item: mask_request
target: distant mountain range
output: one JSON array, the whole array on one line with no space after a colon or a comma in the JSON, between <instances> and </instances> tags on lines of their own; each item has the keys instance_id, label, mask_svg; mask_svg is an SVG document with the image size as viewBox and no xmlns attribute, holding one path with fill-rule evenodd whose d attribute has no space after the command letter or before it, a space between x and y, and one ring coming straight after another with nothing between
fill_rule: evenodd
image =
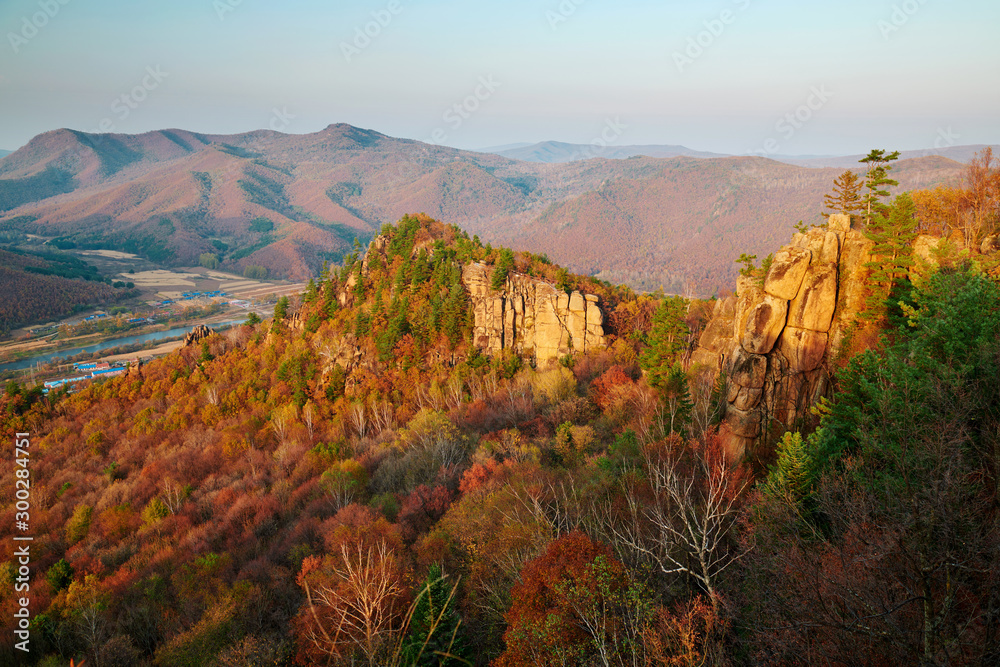
<instances>
[{"instance_id":1,"label":"distant mountain range","mask_svg":"<svg viewBox=\"0 0 1000 667\"><path fill-rule=\"evenodd\" d=\"M736 155L698 151L679 145L637 145L600 147L586 144L574 144L555 141L547 141L534 144L514 144L484 149L480 152L492 153L518 160L545 163L562 163L599 157L609 159L626 159L641 156L660 158L685 157L709 158L740 157ZM769 159L793 165L820 168L828 167L839 168L856 168L863 154L843 156L806 156L768 155ZM963 145L901 152L901 159L935 156L945 157L966 164L978 152L987 145ZM1000 145L993 145L994 151L1000 151Z\"/></svg>"},{"instance_id":2,"label":"distant mountain range","mask_svg":"<svg viewBox=\"0 0 1000 667\"><path fill-rule=\"evenodd\" d=\"M937 156L944 157L962 163L967 163L979 152L986 148L985 144L979 145L966 145L918 150L900 151L900 159L904 160L924 157ZM790 164L818 168L831 167L844 169L855 168L864 155L859 154L846 156L806 157L782 156L774 156L772 159ZM992 145L994 152L1000 151L1000 145Z\"/></svg>"},{"instance_id":3,"label":"distant mountain range","mask_svg":"<svg viewBox=\"0 0 1000 667\"><path fill-rule=\"evenodd\" d=\"M56 247L110 248L132 252L169 266L197 265L201 254L216 254L223 268L239 271L250 265L265 266L273 276L301 279L317 273L323 260L339 260L355 238L365 241L404 214L421 212L462 227L486 241L544 253L570 269L643 288L708 293L731 286L740 252L764 256L786 242L796 221L821 222L821 200L841 168L791 165L759 157L641 157L539 162L425 144L339 123L305 136L262 131L233 135L209 135L174 129L135 135L98 135L63 129L42 134L0 161L0 230L8 239L26 233L48 237ZM893 173L905 190L957 179L963 165L944 157L920 157L899 162ZM553 159L569 150L548 143Z\"/></svg>"},{"instance_id":4,"label":"distant mountain range","mask_svg":"<svg viewBox=\"0 0 1000 667\"><path fill-rule=\"evenodd\" d=\"M487 151L513 159L532 162L551 163L562 163L598 157L608 159L626 159L639 156L659 158L688 157L708 158L717 157L728 157L727 155L697 151L682 146L658 145L599 146L584 144L573 144L554 141L547 141L529 145L516 145L494 149Z\"/></svg>"}]
</instances>

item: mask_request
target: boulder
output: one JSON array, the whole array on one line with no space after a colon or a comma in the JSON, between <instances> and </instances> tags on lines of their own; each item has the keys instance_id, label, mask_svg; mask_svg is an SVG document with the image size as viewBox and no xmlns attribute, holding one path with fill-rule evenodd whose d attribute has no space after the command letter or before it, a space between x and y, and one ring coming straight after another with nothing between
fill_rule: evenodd
<instances>
[{"instance_id":1,"label":"boulder","mask_svg":"<svg viewBox=\"0 0 1000 667\"><path fill-rule=\"evenodd\" d=\"M718 354L731 348L732 344L733 320L732 316L727 318L721 317L714 318L709 321L699 339L699 346L711 352Z\"/></svg>"},{"instance_id":2,"label":"boulder","mask_svg":"<svg viewBox=\"0 0 1000 667\"><path fill-rule=\"evenodd\" d=\"M787 247L775 253L772 263L764 282L764 291L768 294L779 299L790 300L797 295L803 279L811 261L812 254L809 250L793 247Z\"/></svg>"},{"instance_id":3,"label":"boulder","mask_svg":"<svg viewBox=\"0 0 1000 667\"><path fill-rule=\"evenodd\" d=\"M791 302L788 312L788 326L822 332L829 331L837 304L838 272L836 267L813 267L806 276L798 296Z\"/></svg>"},{"instance_id":4,"label":"boulder","mask_svg":"<svg viewBox=\"0 0 1000 667\"><path fill-rule=\"evenodd\" d=\"M767 368L767 356L752 354L745 351L741 346L737 346L732 359L732 366L729 377L730 382L741 387L760 388L764 387Z\"/></svg>"},{"instance_id":5,"label":"boulder","mask_svg":"<svg viewBox=\"0 0 1000 667\"><path fill-rule=\"evenodd\" d=\"M772 350L786 323L788 311L788 301L765 294L763 300L747 312L742 323L740 342L743 348L748 352L755 354L766 354Z\"/></svg>"},{"instance_id":6,"label":"boulder","mask_svg":"<svg viewBox=\"0 0 1000 667\"><path fill-rule=\"evenodd\" d=\"M830 231L837 232L846 233L851 230L851 216L844 214L831 214L828 219L827 227Z\"/></svg>"},{"instance_id":7,"label":"boulder","mask_svg":"<svg viewBox=\"0 0 1000 667\"><path fill-rule=\"evenodd\" d=\"M790 370L795 373L808 372L816 369L821 365L826 352L829 335L825 333L788 326L782 334L779 350L788 362Z\"/></svg>"},{"instance_id":8,"label":"boulder","mask_svg":"<svg viewBox=\"0 0 1000 667\"><path fill-rule=\"evenodd\" d=\"M480 263L463 266L463 281L469 293L473 319L473 342L479 348L493 353L508 349L537 364L544 365L574 350L583 352L605 346L606 342L598 296L576 292L567 294L550 283L518 273L511 273L500 291L490 289L492 269Z\"/></svg>"},{"instance_id":9,"label":"boulder","mask_svg":"<svg viewBox=\"0 0 1000 667\"><path fill-rule=\"evenodd\" d=\"M814 264L834 264L839 261L840 247L840 239L838 235L831 231L827 231L822 238L822 244L820 249L814 253Z\"/></svg>"},{"instance_id":10,"label":"boulder","mask_svg":"<svg viewBox=\"0 0 1000 667\"><path fill-rule=\"evenodd\" d=\"M210 336L215 333L214 330L203 324L201 324L191 329L193 330L184 336L183 346L186 347L200 343L200 341Z\"/></svg>"},{"instance_id":11,"label":"boulder","mask_svg":"<svg viewBox=\"0 0 1000 667\"><path fill-rule=\"evenodd\" d=\"M935 267L938 263L936 252L941 242L940 238L927 235L920 235L913 241L913 255L918 267L922 261Z\"/></svg>"},{"instance_id":12,"label":"boulder","mask_svg":"<svg viewBox=\"0 0 1000 667\"><path fill-rule=\"evenodd\" d=\"M980 246L980 252L983 254L991 254L1000 251L1000 235L992 234L984 238Z\"/></svg>"},{"instance_id":13,"label":"boulder","mask_svg":"<svg viewBox=\"0 0 1000 667\"><path fill-rule=\"evenodd\" d=\"M726 413L726 423L730 431L735 435L745 439L753 439L760 435L761 429L760 414L754 410L745 411L730 405Z\"/></svg>"},{"instance_id":14,"label":"boulder","mask_svg":"<svg viewBox=\"0 0 1000 667\"><path fill-rule=\"evenodd\" d=\"M729 386L727 400L735 408L742 411L748 411L754 408L759 404L763 394L763 388L759 388L741 387L735 384Z\"/></svg>"}]
</instances>

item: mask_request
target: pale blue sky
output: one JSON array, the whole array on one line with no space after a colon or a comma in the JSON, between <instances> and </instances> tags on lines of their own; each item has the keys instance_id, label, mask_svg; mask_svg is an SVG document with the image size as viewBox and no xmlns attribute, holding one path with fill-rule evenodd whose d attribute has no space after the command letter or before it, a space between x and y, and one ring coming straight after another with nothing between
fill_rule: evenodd
<instances>
[{"instance_id":1,"label":"pale blue sky","mask_svg":"<svg viewBox=\"0 0 1000 667\"><path fill-rule=\"evenodd\" d=\"M714 0L707 2L616 0L371 0L351 2L308 0L1 0L0 17L0 148L15 149L38 133L61 127L137 132L168 127L227 133L270 127L293 133L314 132L333 122L345 122L390 134L466 148L553 139L584 144L599 136L609 119L627 126L615 141L622 144L667 143L726 153L824 154L861 152L875 146L896 149L924 148L943 143L1000 143L1000 4L992 0L845 0L819 3L785 0ZM373 11L392 18L367 45L354 46L355 31L373 20ZM119 99L139 86L141 99ZM342 43L358 49L347 60ZM700 36L701 50L684 51ZM165 73L158 84L147 68Z\"/></svg>"}]
</instances>

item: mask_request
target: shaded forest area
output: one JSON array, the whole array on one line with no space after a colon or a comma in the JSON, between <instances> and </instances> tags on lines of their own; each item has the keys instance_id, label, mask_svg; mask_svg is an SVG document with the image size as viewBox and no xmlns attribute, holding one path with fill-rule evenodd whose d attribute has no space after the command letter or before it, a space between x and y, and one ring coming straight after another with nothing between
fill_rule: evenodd
<instances>
[{"instance_id":1,"label":"shaded forest area","mask_svg":"<svg viewBox=\"0 0 1000 667\"><path fill-rule=\"evenodd\" d=\"M9 247L0 249L0 284L5 292L0 303L0 336L6 335L13 329L25 323L42 322L72 314L88 307L109 305L135 296L138 292L124 286L114 287L106 282L93 266L71 255L51 252L28 252Z\"/></svg>"}]
</instances>

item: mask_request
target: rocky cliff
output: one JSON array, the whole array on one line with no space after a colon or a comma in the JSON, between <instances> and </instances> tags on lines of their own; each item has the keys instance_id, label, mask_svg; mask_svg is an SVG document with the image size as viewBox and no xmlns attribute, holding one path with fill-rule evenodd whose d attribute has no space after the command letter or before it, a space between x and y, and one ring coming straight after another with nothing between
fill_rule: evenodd
<instances>
[{"instance_id":1,"label":"rocky cliff","mask_svg":"<svg viewBox=\"0 0 1000 667\"><path fill-rule=\"evenodd\" d=\"M469 293L474 317L473 342L477 347L493 353L508 349L541 367L573 351L582 352L606 347L603 325L603 316L597 296L576 291L568 294L551 283L520 274L511 273L500 290L491 290L492 267L477 263L464 266L462 280Z\"/></svg>"},{"instance_id":2,"label":"rocky cliff","mask_svg":"<svg viewBox=\"0 0 1000 667\"><path fill-rule=\"evenodd\" d=\"M725 372L728 382L727 406L721 432L732 456L740 457L775 421L791 429L830 388L832 364L838 357L859 314L864 309L872 244L859 229L852 229L850 216L832 215L826 227L795 234L791 243L777 252L763 280L741 275L737 282L737 295L718 302L692 357L692 365L704 364ZM921 234L914 242L915 272L936 264L935 250L941 239Z\"/></svg>"},{"instance_id":3,"label":"rocky cliff","mask_svg":"<svg viewBox=\"0 0 1000 667\"><path fill-rule=\"evenodd\" d=\"M870 260L871 242L858 230L852 229L849 216L833 215L827 227L796 234L790 244L779 251L763 280L740 276L736 296L718 302L691 362L707 364L725 372L728 380L728 403L721 432L733 456L742 455L774 419L790 427L829 389L831 365L844 342L846 334L864 305L866 265Z\"/></svg>"},{"instance_id":4,"label":"rocky cliff","mask_svg":"<svg viewBox=\"0 0 1000 667\"><path fill-rule=\"evenodd\" d=\"M493 267L482 263L472 263L462 266L462 282L467 292L473 320L473 345L490 354L508 350L539 367L549 364L570 353L602 349L607 345L604 329L604 317L597 295L562 291L549 281L511 271L500 289L492 289ZM381 235L372 239L362 263L361 275L367 275L372 259L380 254L384 262L389 241ZM341 305L349 305L357 278L352 274L338 297ZM414 256L421 251L433 252L435 237L427 237L416 243L412 251ZM349 368L350 363L340 363Z\"/></svg>"}]
</instances>

